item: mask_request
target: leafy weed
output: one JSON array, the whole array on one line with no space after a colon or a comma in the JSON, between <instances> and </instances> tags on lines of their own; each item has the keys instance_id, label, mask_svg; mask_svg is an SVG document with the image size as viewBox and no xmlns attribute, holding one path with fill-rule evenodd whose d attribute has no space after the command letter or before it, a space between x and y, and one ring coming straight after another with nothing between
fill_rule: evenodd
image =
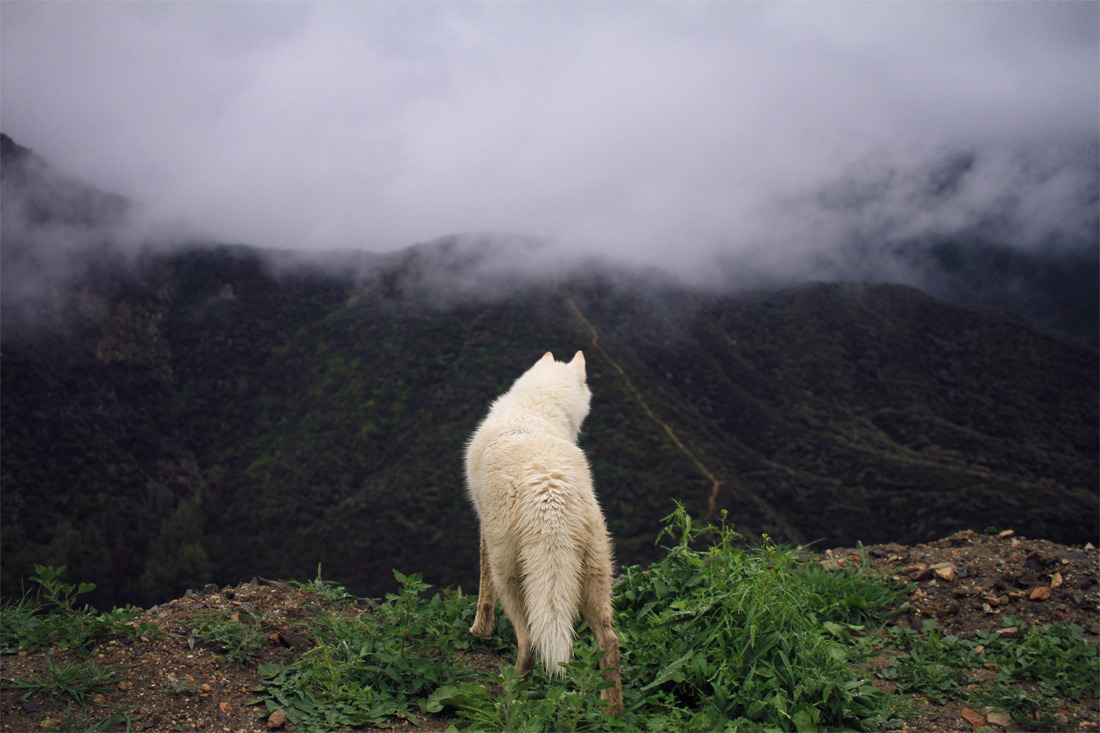
<instances>
[{"instance_id":1,"label":"leafy weed","mask_svg":"<svg viewBox=\"0 0 1100 733\"><path fill-rule=\"evenodd\" d=\"M52 644L81 652L101 638L116 636L133 637L137 635L153 636L159 633L155 626L146 622L133 622L142 610L132 606L120 607L101 614L88 605L78 606L78 597L94 590L96 586L90 583L69 584L60 580L67 567L35 565L36 575L31 579L39 585L38 597L33 599L27 594L18 602L4 605L0 612L0 651L7 653L14 652L20 645L31 651Z\"/></svg>"},{"instance_id":2,"label":"leafy weed","mask_svg":"<svg viewBox=\"0 0 1100 733\"><path fill-rule=\"evenodd\" d=\"M44 674L36 674L26 679L13 679L10 684L11 688L26 690L21 699L27 700L34 691L43 691L53 696L65 695L84 708L99 694L108 692L116 681L114 671L103 669L84 661L71 662L62 667L51 658L47 657L47 665Z\"/></svg>"}]
</instances>

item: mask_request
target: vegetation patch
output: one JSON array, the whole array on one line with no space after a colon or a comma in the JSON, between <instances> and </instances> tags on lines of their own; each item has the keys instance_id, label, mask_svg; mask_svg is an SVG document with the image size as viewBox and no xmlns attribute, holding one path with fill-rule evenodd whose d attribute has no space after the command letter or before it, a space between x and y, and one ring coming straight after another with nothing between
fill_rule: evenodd
<instances>
[{"instance_id":1,"label":"vegetation patch","mask_svg":"<svg viewBox=\"0 0 1100 733\"><path fill-rule=\"evenodd\" d=\"M83 587L62 582L62 569L39 568L39 591L4 607L0 729L9 730L249 729L282 723L295 731L373 730L414 725L425 731L739 730L748 731L883 730L955 731L962 719L976 729L1096 730L1095 700L1100 672L1094 611L1078 612L1097 603L1096 548L1060 548L1049 543L965 534L913 549L892 545L817 553L775 545L766 536L752 548L726 524L700 527L680 508L663 525L664 558L650 565L625 567L616 587L617 623L623 651L624 712L613 716L602 708L598 649L583 624L564 678L551 678L540 668L525 677L514 672L515 638L503 613L488 640L468 634L477 599L458 590L433 590L416 574L394 573L400 589L380 599L361 599L321 576L302 582L255 581L232 588L206 588L133 617L133 608L102 614L77 602ZM946 613L932 602L942 588L945 598L986 605L982 567L1004 567L1016 556L1040 569L1018 579L1046 578L1062 610L1029 599L1018 615ZM936 560L947 553L970 585L912 579L902 558ZM1065 612L1067 623L1049 622Z\"/></svg>"}]
</instances>

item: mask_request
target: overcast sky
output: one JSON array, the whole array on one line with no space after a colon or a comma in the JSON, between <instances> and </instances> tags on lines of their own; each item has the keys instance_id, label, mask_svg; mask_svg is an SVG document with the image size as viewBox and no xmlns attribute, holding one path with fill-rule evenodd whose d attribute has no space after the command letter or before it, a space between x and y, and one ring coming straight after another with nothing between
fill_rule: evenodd
<instances>
[{"instance_id":1,"label":"overcast sky","mask_svg":"<svg viewBox=\"0 0 1100 733\"><path fill-rule=\"evenodd\" d=\"M880 231L899 236L966 226L1008 200L1015 201L1013 234L1025 244L1058 229L1089 225L1082 201L1094 208L1100 89L1098 2L724 3L200 3L4 2L0 6L0 127L16 141L80 178L140 200L160 215L192 221L220 240L308 251L352 247L383 251L461 231L501 231L543 236L634 261L684 267L709 252L758 249L778 259L817 239ZM962 151L976 154L946 203L915 202Z\"/></svg>"}]
</instances>

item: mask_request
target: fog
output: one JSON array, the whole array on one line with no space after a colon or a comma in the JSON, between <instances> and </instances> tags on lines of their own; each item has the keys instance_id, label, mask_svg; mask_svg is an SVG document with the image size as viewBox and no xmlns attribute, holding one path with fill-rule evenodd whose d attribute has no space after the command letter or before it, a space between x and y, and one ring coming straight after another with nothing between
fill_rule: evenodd
<instances>
[{"instance_id":1,"label":"fog","mask_svg":"<svg viewBox=\"0 0 1100 733\"><path fill-rule=\"evenodd\" d=\"M558 252L664 269L699 280L714 276L713 260L741 262L755 270L813 276L868 268L868 262L832 253L854 241L915 241L976 231L1017 247L1067 246L1096 238L1098 120L1100 116L1100 5L1094 2L870 3L25 3L0 3L0 122L4 132L74 176L137 201L155 221L185 222L216 240L311 252L350 248L382 253L457 232L507 232L549 239Z\"/></svg>"}]
</instances>

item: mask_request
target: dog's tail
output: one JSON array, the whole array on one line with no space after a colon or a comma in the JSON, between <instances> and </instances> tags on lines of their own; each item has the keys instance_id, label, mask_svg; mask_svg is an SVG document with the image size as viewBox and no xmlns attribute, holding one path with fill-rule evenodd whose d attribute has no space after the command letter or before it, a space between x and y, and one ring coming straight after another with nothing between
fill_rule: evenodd
<instances>
[{"instance_id":1,"label":"dog's tail","mask_svg":"<svg viewBox=\"0 0 1100 733\"><path fill-rule=\"evenodd\" d=\"M531 523L522 531L525 538L521 548L521 560L524 571L523 589L533 646L547 671L553 675L563 675L564 671L560 665L571 660L574 625L581 593L582 562L586 530L583 511L576 504L578 497L561 473L552 470L538 473L528 486L528 517Z\"/></svg>"}]
</instances>

